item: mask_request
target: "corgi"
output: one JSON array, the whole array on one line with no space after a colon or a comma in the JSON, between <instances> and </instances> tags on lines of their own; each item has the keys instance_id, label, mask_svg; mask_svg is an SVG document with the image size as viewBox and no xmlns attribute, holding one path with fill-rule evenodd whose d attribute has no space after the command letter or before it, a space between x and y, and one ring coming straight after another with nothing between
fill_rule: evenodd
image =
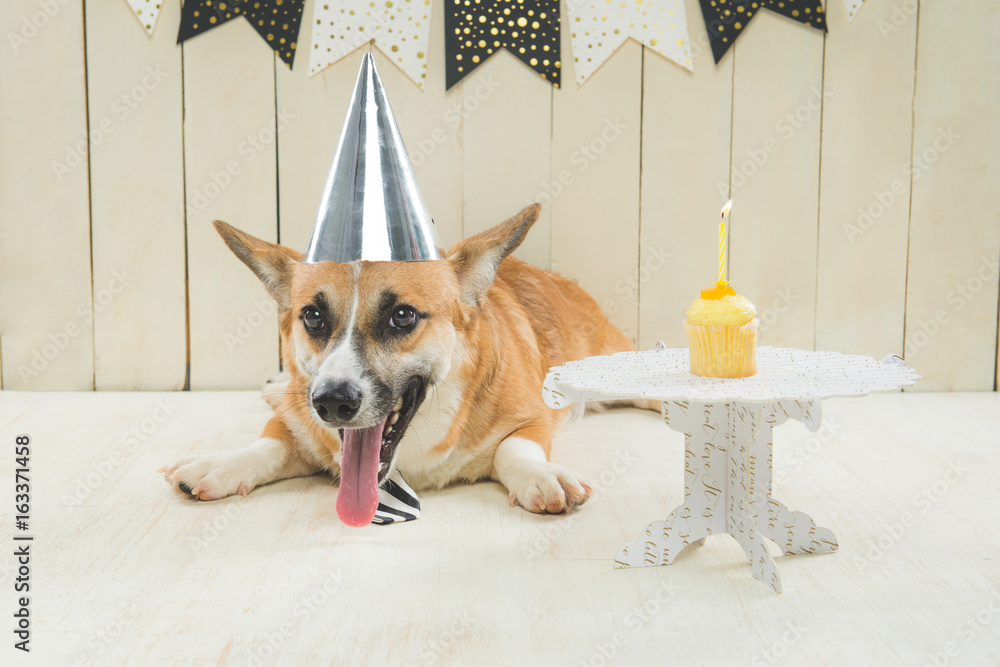
<instances>
[{"instance_id":1,"label":"corgi","mask_svg":"<svg viewBox=\"0 0 1000 667\"><path fill-rule=\"evenodd\" d=\"M549 460L554 430L571 409L552 410L543 403L541 387L548 369L568 361L634 349L629 339L607 319L595 301L574 282L511 256L538 217L541 206L534 204L497 226L456 243L440 260L408 262L371 261L302 263L299 251L260 240L218 220L213 224L231 251L255 273L278 306L284 377L264 389L276 411L255 442L240 450L182 457L159 471L186 496L208 501L250 491L273 481L325 472L340 479L336 507L341 521L354 527L370 524L378 504L378 487L396 466L414 489L435 489L461 481L495 480L507 487L510 504L537 513L562 513L585 502L593 491L577 473ZM615 402L658 410L652 401Z\"/></svg>"}]
</instances>

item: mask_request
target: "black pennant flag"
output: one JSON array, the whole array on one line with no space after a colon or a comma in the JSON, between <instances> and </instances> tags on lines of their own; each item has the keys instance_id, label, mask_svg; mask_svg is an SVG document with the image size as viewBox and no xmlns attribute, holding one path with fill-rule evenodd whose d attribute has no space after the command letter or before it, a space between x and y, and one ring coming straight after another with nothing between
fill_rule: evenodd
<instances>
[{"instance_id":1,"label":"black pennant flag","mask_svg":"<svg viewBox=\"0 0 1000 667\"><path fill-rule=\"evenodd\" d=\"M177 40L178 44L232 19L243 16L268 43L276 54L291 68L294 59L298 34L305 0L186 0L183 5L180 26Z\"/></svg>"},{"instance_id":2,"label":"black pennant flag","mask_svg":"<svg viewBox=\"0 0 1000 667\"><path fill-rule=\"evenodd\" d=\"M505 48L558 88L560 79L559 0L444 0L446 4L445 15L446 63L446 88L451 88L495 52Z\"/></svg>"},{"instance_id":3,"label":"black pennant flag","mask_svg":"<svg viewBox=\"0 0 1000 667\"><path fill-rule=\"evenodd\" d=\"M824 10L820 0L760 0L751 2L746 0L699 0L706 25L715 62L718 63L754 15L762 9L767 9L825 32L827 29Z\"/></svg>"}]
</instances>

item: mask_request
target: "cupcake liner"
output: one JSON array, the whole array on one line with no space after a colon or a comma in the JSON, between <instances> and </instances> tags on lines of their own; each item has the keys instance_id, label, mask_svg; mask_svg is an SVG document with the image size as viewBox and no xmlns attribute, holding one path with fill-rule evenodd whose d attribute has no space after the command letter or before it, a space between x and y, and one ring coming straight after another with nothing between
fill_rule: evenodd
<instances>
[{"instance_id":1,"label":"cupcake liner","mask_svg":"<svg viewBox=\"0 0 1000 667\"><path fill-rule=\"evenodd\" d=\"M729 378L747 377L756 374L756 339L758 320L754 319L746 325L738 326L719 325L715 326L695 325L684 321L684 328L689 348L691 374L706 377Z\"/></svg>"}]
</instances>

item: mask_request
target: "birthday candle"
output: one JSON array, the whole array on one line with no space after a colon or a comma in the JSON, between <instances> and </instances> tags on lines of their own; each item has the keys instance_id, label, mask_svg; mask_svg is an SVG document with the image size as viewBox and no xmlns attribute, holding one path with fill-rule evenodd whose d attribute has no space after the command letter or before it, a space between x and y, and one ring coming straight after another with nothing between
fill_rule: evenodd
<instances>
[{"instance_id":1,"label":"birthday candle","mask_svg":"<svg viewBox=\"0 0 1000 667\"><path fill-rule=\"evenodd\" d=\"M727 279L728 240L727 227L727 217L731 208L732 201L730 199L724 206L721 212L721 217L719 235L719 254L718 283L724 283Z\"/></svg>"}]
</instances>

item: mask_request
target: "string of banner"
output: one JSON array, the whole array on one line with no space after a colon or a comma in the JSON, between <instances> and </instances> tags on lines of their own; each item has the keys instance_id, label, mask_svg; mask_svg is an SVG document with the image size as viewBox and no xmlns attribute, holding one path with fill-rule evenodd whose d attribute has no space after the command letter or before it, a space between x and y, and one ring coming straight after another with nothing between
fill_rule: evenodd
<instances>
[{"instance_id":1,"label":"string of banner","mask_svg":"<svg viewBox=\"0 0 1000 667\"><path fill-rule=\"evenodd\" d=\"M560 0L435 0L445 3L446 88L450 89L494 53L505 48L557 88L561 83L560 26ZM426 74L432 0L315 0L312 22L309 74L315 75L370 41L399 67L413 82L422 87ZM684 0L566 0L576 84L583 84L629 37L688 70L693 70ZM245 19L290 68L294 62L305 0L184 0L177 44L234 19ZM714 61L718 63L756 13L765 8L822 32L827 29L822 0L699 0ZM125 0L148 34L152 35L163 0ZM863 0L842 0L850 21L861 8Z\"/></svg>"}]
</instances>

